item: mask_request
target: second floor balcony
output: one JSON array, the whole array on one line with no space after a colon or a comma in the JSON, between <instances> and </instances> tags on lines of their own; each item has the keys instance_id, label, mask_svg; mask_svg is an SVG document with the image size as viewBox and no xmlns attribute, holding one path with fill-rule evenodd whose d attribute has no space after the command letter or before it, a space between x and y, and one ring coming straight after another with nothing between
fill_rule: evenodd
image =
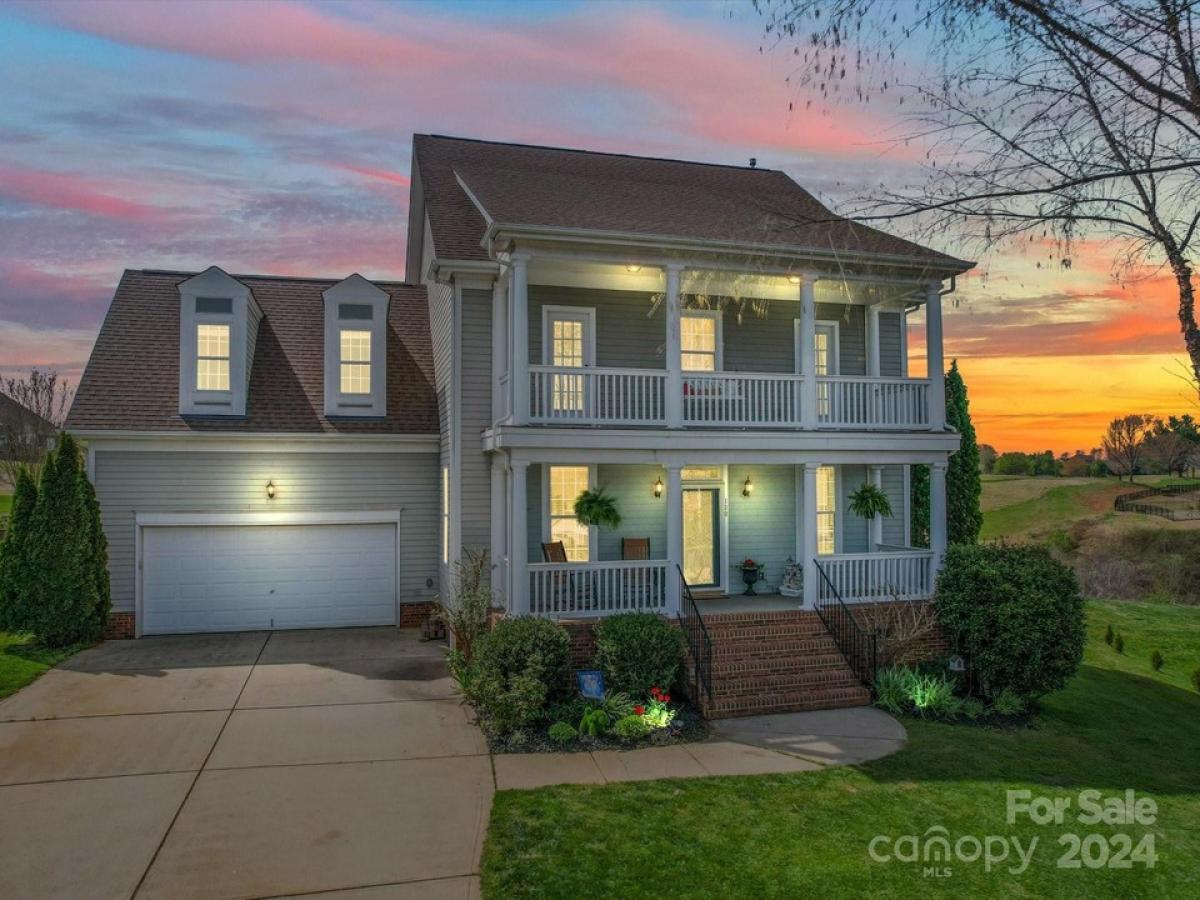
<instances>
[{"instance_id":1,"label":"second floor balcony","mask_svg":"<svg viewBox=\"0 0 1200 900\"><path fill-rule=\"evenodd\" d=\"M940 298L941 282L807 273L801 276L744 275L667 265L649 272L617 266L593 287L515 257L494 310L495 421L506 425L767 430L940 431L944 429ZM923 310L930 377L908 376L908 315Z\"/></svg>"}]
</instances>

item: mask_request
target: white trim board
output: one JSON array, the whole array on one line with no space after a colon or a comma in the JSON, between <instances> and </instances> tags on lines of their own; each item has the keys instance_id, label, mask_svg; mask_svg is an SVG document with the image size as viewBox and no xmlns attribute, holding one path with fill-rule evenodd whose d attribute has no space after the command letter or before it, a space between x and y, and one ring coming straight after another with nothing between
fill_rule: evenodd
<instances>
[{"instance_id":1,"label":"white trim board","mask_svg":"<svg viewBox=\"0 0 1200 900\"><path fill-rule=\"evenodd\" d=\"M88 445L90 450L107 451L195 452L250 452L305 453L339 452L352 453L438 453L440 444L438 435L345 435L278 433L234 434L218 432L193 433L84 431L72 430L73 434Z\"/></svg>"}]
</instances>

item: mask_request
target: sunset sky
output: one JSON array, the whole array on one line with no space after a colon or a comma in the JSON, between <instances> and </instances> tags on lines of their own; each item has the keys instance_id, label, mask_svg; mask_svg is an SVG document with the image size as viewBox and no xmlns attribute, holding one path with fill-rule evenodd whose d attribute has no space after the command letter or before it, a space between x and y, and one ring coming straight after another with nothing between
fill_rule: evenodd
<instances>
[{"instance_id":1,"label":"sunset sky","mask_svg":"<svg viewBox=\"0 0 1200 900\"><path fill-rule=\"evenodd\" d=\"M913 181L921 150L888 142L905 130L897 108L809 105L786 81L794 60L782 49L761 53L762 21L743 3L255 3L41 3L0 4L0 373L18 375L34 365L54 367L77 380L122 268L200 269L215 263L232 272L402 277L411 135L416 131L743 164L754 155L762 166L782 169L835 207L872 184ZM1150 273L1124 286L1112 278L1113 246L1084 241L1063 269L1053 246L1030 243L989 255L961 285L946 315L947 358L957 357L968 383L979 439L1000 449L1061 450L1096 447L1105 423L1119 412L1199 412L1180 377L1183 355L1170 280ZM957 250L951 234L938 249Z\"/></svg>"}]
</instances>

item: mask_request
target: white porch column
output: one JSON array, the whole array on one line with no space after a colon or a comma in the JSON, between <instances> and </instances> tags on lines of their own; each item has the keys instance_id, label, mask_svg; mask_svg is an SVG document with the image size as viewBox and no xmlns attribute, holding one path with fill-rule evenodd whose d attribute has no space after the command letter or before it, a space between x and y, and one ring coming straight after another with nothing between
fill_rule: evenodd
<instances>
[{"instance_id":1,"label":"white porch column","mask_svg":"<svg viewBox=\"0 0 1200 900\"><path fill-rule=\"evenodd\" d=\"M945 393L944 382L945 370L943 350L943 336L940 292L941 286L940 282L929 282L927 289L926 308L926 343L928 367L928 376L930 385L929 404L930 431L942 431L945 426Z\"/></svg>"},{"instance_id":2,"label":"white porch column","mask_svg":"<svg viewBox=\"0 0 1200 900\"><path fill-rule=\"evenodd\" d=\"M675 565L682 568L683 558L682 487L681 473L682 467L678 465L667 465L666 470L667 477L666 483L667 521L666 537L667 545L667 558L670 564L667 575L667 616L674 616L678 614L681 600L678 574L674 569Z\"/></svg>"},{"instance_id":3,"label":"white porch column","mask_svg":"<svg viewBox=\"0 0 1200 900\"><path fill-rule=\"evenodd\" d=\"M811 608L815 606L819 594L818 575L816 567L817 545L817 471L820 464L810 462L803 464L802 517L801 526L803 539L803 550L802 559L804 582L804 606Z\"/></svg>"},{"instance_id":4,"label":"white porch column","mask_svg":"<svg viewBox=\"0 0 1200 900\"><path fill-rule=\"evenodd\" d=\"M811 431L817 427L817 388L815 372L815 289L816 275L804 274L800 286L800 303L801 309L799 347L800 369L803 378L800 389L801 405L801 428Z\"/></svg>"},{"instance_id":5,"label":"white porch column","mask_svg":"<svg viewBox=\"0 0 1200 900\"><path fill-rule=\"evenodd\" d=\"M870 524L870 549L873 553L883 541L883 515L876 513ZM879 465L869 465L870 482L874 487L882 491L882 477L883 467Z\"/></svg>"},{"instance_id":6,"label":"white porch column","mask_svg":"<svg viewBox=\"0 0 1200 900\"><path fill-rule=\"evenodd\" d=\"M879 309L877 305L871 305L866 308L866 337L867 359L867 376L872 377L880 377L880 346Z\"/></svg>"},{"instance_id":7,"label":"white porch column","mask_svg":"<svg viewBox=\"0 0 1200 900\"><path fill-rule=\"evenodd\" d=\"M947 462L939 461L931 464L930 501L930 547L934 554L934 572L939 571L943 563L947 547L947 519L946 484Z\"/></svg>"},{"instance_id":8,"label":"white porch column","mask_svg":"<svg viewBox=\"0 0 1200 900\"><path fill-rule=\"evenodd\" d=\"M666 331L665 348L666 359L665 408L668 428L683 428L683 398L682 375L680 275L683 267L673 264L665 267L665 327Z\"/></svg>"},{"instance_id":9,"label":"white porch column","mask_svg":"<svg viewBox=\"0 0 1200 900\"><path fill-rule=\"evenodd\" d=\"M510 346L510 323L508 313L508 273L504 272L496 280L493 290L492 337L492 417L493 423L503 420L507 414L511 385L507 392L501 388L509 371L508 355Z\"/></svg>"},{"instance_id":10,"label":"white porch column","mask_svg":"<svg viewBox=\"0 0 1200 900\"><path fill-rule=\"evenodd\" d=\"M512 493L512 501L509 508L510 528L510 560L511 582L509 607L515 615L530 613L528 561L527 522L527 477L528 461L513 461L510 465L510 482Z\"/></svg>"},{"instance_id":11,"label":"white porch column","mask_svg":"<svg viewBox=\"0 0 1200 900\"><path fill-rule=\"evenodd\" d=\"M490 481L490 550L491 584L493 596L493 605L502 605L509 609L507 594L509 582L507 537L509 533L508 524L506 471L503 458L500 453L493 453L491 461Z\"/></svg>"},{"instance_id":12,"label":"white porch column","mask_svg":"<svg viewBox=\"0 0 1200 900\"><path fill-rule=\"evenodd\" d=\"M528 255L517 253L512 256L512 281L510 326L513 330L513 356L511 370L513 425L524 425L528 423L530 390L528 369L529 363L528 280Z\"/></svg>"}]
</instances>

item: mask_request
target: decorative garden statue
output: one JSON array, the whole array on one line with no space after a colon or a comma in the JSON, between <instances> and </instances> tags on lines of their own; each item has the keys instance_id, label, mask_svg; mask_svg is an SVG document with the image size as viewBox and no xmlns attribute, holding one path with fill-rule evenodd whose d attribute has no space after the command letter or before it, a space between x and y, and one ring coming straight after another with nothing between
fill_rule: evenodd
<instances>
[{"instance_id":1,"label":"decorative garden statue","mask_svg":"<svg viewBox=\"0 0 1200 900\"><path fill-rule=\"evenodd\" d=\"M785 565L782 580L779 587L779 593L784 596L793 597L799 597L803 595L803 567L797 563L789 556Z\"/></svg>"}]
</instances>

